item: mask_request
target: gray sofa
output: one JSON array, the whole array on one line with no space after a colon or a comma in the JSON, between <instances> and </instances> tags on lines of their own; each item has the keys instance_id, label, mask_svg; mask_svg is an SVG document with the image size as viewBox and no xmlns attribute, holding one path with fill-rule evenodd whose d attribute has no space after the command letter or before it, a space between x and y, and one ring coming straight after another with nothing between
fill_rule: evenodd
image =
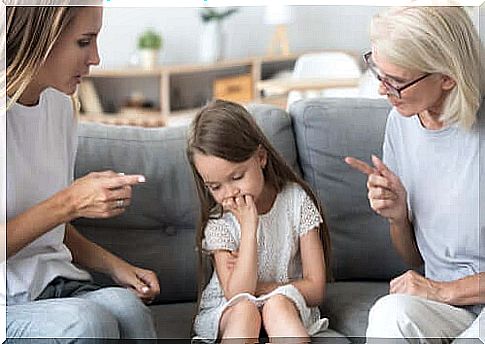
<instances>
[{"instance_id":1,"label":"gray sofa","mask_svg":"<svg viewBox=\"0 0 485 344\"><path fill-rule=\"evenodd\" d=\"M382 155L381 147L389 105L385 100L357 99L317 99L297 102L287 112L267 105L253 105L248 108L272 143L312 186L323 203L333 246L333 272L335 281L328 284L325 302L321 306L322 314L329 318L331 331L319 334L332 342L360 342L364 340L368 311L377 298L387 293L389 279L404 271L405 267L392 248L386 221L372 212L367 202L366 177L347 166L342 159L346 156L353 156L369 162L371 154ZM151 307L154 316L159 338L189 338L192 318L196 307L197 282L195 240L195 226L198 210L195 189L185 154L186 127L173 127L154 129L109 126L82 122L79 129L79 143L75 174L77 178L90 172L109 169L119 172L145 174L147 182L134 188L132 205L125 214L116 218L101 220L79 219L76 224L83 234L134 264L157 271L161 286L161 295ZM94 275L98 283L113 284L106 276Z\"/></svg>"}]
</instances>

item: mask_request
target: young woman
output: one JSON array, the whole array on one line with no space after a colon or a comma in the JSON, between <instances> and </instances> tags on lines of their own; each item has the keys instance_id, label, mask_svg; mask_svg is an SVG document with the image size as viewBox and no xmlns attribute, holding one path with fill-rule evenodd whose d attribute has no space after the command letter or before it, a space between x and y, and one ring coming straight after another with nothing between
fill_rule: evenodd
<instances>
[{"instance_id":1,"label":"young woman","mask_svg":"<svg viewBox=\"0 0 485 344\"><path fill-rule=\"evenodd\" d=\"M389 115L385 134L383 163L378 157L372 157L373 167L352 158L345 159L352 166L367 174L370 205L377 213L389 220L392 241L397 251L412 268L424 265L425 276L411 270L390 281L390 294L377 301L370 312L367 336L370 343L375 337L394 338L427 338L431 341L448 341L454 338L479 338L479 326L485 328L483 305L485 301L485 239L484 224L479 222L479 209L484 210L483 195L484 190L479 184L479 176L485 175L479 153L485 150L483 138L485 117L483 51L479 38L467 13L460 7L409 7L391 9L373 19L371 27L372 51L365 55L366 62L380 82L379 92L387 97L393 107Z\"/></svg>"},{"instance_id":2,"label":"young woman","mask_svg":"<svg viewBox=\"0 0 485 344\"><path fill-rule=\"evenodd\" d=\"M143 302L150 302L159 292L158 280L153 272L133 266L86 239L69 222L79 217L104 218L122 214L130 203L132 186L144 181L142 175L124 175L109 171L92 173L73 182L73 172L77 141L75 116L70 98L83 76L88 75L90 66L99 64L96 39L102 24L102 7L27 7L9 6L6 13L7 33L7 83L8 107L6 115L7 133L7 260L1 267L7 278L6 298L7 302L7 337L87 338L155 338L155 333L150 312ZM90 275L76 265L108 273L122 288L100 288L90 283Z\"/></svg>"}]
</instances>

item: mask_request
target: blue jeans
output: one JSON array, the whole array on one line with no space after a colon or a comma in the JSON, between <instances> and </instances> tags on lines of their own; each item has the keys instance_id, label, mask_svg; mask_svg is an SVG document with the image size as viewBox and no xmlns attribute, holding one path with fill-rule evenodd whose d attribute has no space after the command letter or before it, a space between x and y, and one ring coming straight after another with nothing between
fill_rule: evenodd
<instances>
[{"instance_id":1,"label":"blue jeans","mask_svg":"<svg viewBox=\"0 0 485 344\"><path fill-rule=\"evenodd\" d=\"M6 321L7 325L6 332L7 338L71 338L76 340L69 340L61 342L93 342L84 340L77 340L81 338L129 338L152 339L157 338L150 310L146 307L136 295L127 289L117 287L99 288L86 282L72 281L56 278L36 300L25 304L7 305Z\"/></svg>"}]
</instances>

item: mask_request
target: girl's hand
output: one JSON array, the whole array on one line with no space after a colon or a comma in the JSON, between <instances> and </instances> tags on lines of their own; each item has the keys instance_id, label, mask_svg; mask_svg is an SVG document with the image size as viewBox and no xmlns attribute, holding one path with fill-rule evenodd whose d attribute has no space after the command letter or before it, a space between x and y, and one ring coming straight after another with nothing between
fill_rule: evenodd
<instances>
[{"instance_id":1,"label":"girl's hand","mask_svg":"<svg viewBox=\"0 0 485 344\"><path fill-rule=\"evenodd\" d=\"M378 158L372 154L373 168L364 162L348 156L345 160L347 164L363 173L368 175L367 185L368 191L368 198L372 209L378 214L388 219L391 224L396 223L402 223L407 221L407 193L399 178Z\"/></svg>"},{"instance_id":2,"label":"girl's hand","mask_svg":"<svg viewBox=\"0 0 485 344\"><path fill-rule=\"evenodd\" d=\"M141 175L129 175L119 174L112 171L107 171L103 172L94 172L76 180L66 191L69 192L69 199L72 200L72 220L79 217L98 218L106 218L118 215L124 212L127 206L131 205L132 186L144 182L145 178Z\"/></svg>"},{"instance_id":3,"label":"girl's hand","mask_svg":"<svg viewBox=\"0 0 485 344\"><path fill-rule=\"evenodd\" d=\"M241 196L232 197L224 200L222 204L224 208L232 212L235 216L239 223L241 227L241 231L250 231L255 234L257 229L259 220L256 206L253 197L250 195L239 195Z\"/></svg>"},{"instance_id":4,"label":"girl's hand","mask_svg":"<svg viewBox=\"0 0 485 344\"><path fill-rule=\"evenodd\" d=\"M255 295L256 297L270 293L278 287L279 287L279 284L275 282L262 282L258 281L256 288Z\"/></svg>"},{"instance_id":5,"label":"girl's hand","mask_svg":"<svg viewBox=\"0 0 485 344\"><path fill-rule=\"evenodd\" d=\"M153 271L148 270L136 267L120 259L112 269L111 272L111 276L115 282L121 286L125 287L134 291L137 296L145 303L147 304L151 303L160 292L160 288L157 276Z\"/></svg>"}]
</instances>

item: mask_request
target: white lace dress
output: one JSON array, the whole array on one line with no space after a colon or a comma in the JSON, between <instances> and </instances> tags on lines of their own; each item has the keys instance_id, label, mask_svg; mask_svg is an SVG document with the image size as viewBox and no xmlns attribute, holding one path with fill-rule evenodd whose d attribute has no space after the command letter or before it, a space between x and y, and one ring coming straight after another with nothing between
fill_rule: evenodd
<instances>
[{"instance_id":1,"label":"white lace dress","mask_svg":"<svg viewBox=\"0 0 485 344\"><path fill-rule=\"evenodd\" d=\"M277 196L272 208L268 213L259 216L258 234L258 281L269 282L287 283L291 280L302 278L302 269L299 240L300 236L305 235L308 231L316 228L322 221L320 214L310 198L299 185L292 183L286 186ZM215 340L218 336L220 319L223 312L229 305L229 301L241 298L236 295L231 300L226 300L215 270L210 281L202 294L199 311L194 323L195 339ZM236 251L240 244L240 228L237 219L230 213L225 213L221 219L210 220L205 229L205 238L202 245L205 251L223 250ZM302 295L292 284L286 284L273 292L285 295L295 303L303 323L310 335L314 334L328 327L328 318L321 319L318 307L308 307Z\"/></svg>"}]
</instances>

